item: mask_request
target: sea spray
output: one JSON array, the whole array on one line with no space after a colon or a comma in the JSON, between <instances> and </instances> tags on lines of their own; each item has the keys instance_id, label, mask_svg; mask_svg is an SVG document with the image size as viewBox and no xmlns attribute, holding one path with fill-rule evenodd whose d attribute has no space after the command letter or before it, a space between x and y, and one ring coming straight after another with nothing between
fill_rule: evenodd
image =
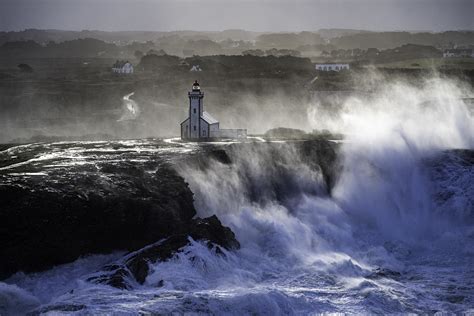
<instances>
[{"instance_id":1,"label":"sea spray","mask_svg":"<svg viewBox=\"0 0 474 316\"><path fill-rule=\"evenodd\" d=\"M438 212L438 202L434 197L432 171L426 160L438 158L443 151L461 148L472 150L474 146L474 122L471 110L462 98L472 95L471 91L458 82L435 78L416 86L400 82L393 82L377 88L373 95L348 99L336 119L325 123L324 127L338 126L333 132L345 133L346 138L340 150L343 169L330 197L317 188L323 187L322 175L305 164L295 150L294 144L230 150L232 166L224 166L217 162L208 170L187 170L181 174L186 177L196 195L196 205L200 214L215 213L233 228L243 245L243 251L259 253L264 263L266 257L285 266L311 266L326 267L327 271L335 271L330 266L351 263L359 275L376 268L405 270L408 262L422 254L434 258L457 248L445 243L445 238L460 245L472 239L472 227L456 226L460 223L451 221L452 209ZM316 118L314 128L321 127L317 109L310 109L311 118ZM338 280L347 280L350 269L342 269L337 272ZM460 183L472 187L472 180ZM472 196L463 200L469 206ZM280 190L280 180L284 183L285 190ZM393 311L403 308L395 303ZM463 189L468 195L473 189Z\"/></svg>"},{"instance_id":2,"label":"sea spray","mask_svg":"<svg viewBox=\"0 0 474 316\"><path fill-rule=\"evenodd\" d=\"M365 220L368 225L376 225L381 233L390 237L415 240L424 239L430 240L445 229L456 229L446 227L446 221L434 213L433 197L424 160L438 154L443 150L459 148L472 149L474 145L474 119L462 97L471 94L461 85L447 80L431 79L416 87L397 82L386 85L375 95L368 99L362 100L354 97L346 102L340 117L340 130L348 137L342 151L344 170L334 191L334 196L344 209L360 222Z\"/></svg>"},{"instance_id":3,"label":"sea spray","mask_svg":"<svg viewBox=\"0 0 474 316\"><path fill-rule=\"evenodd\" d=\"M432 313L436 311L467 312L473 305L474 253L468 245L473 244L472 214L467 208L472 200L472 165L468 164L473 145L474 126L472 114L462 98L469 94L469 90L455 82L434 78L416 86L395 82L377 87L370 97L353 97L346 101L341 112L330 119L324 116L316 104L310 106L309 117L316 129L331 128L346 135L345 141L335 147L337 158L328 159L337 165L337 174L328 176L328 168L324 164L324 152L305 153L300 147L307 142L267 143L220 145L229 157L229 162L212 159L204 164L188 159L176 167L195 193L195 205L200 217L215 214L234 231L242 247L239 251L218 253L198 242L193 242L168 262L150 262L151 271L144 284L126 292L86 282L88 270L77 273L77 262L36 275L30 282L31 275L19 275L6 281L39 297L40 284L58 284L57 289L44 304L82 307L87 313L173 313L199 312L206 314L307 314L317 312L378 313ZM62 283L61 277L67 270L78 280ZM315 146L326 140L310 141ZM182 151L189 151L189 144L185 144ZM198 145L193 144L193 150L199 151Z\"/></svg>"}]
</instances>

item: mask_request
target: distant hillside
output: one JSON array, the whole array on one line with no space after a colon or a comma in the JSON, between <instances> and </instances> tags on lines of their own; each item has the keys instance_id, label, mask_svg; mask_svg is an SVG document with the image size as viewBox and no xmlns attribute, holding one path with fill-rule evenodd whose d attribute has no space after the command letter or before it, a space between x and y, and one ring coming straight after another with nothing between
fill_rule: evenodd
<instances>
[{"instance_id":1,"label":"distant hillside","mask_svg":"<svg viewBox=\"0 0 474 316\"><path fill-rule=\"evenodd\" d=\"M312 58L339 59L353 59L361 54L358 50L371 50L369 51L393 49L407 45L415 45L430 46L442 52L444 49L456 47L474 47L474 31L452 31L439 33L381 32L341 29L323 29L316 32L298 32L260 33L241 30L228 30L217 32L183 31L163 32L146 32L136 31L122 32L38 30L31 29L19 32L0 32L0 56L5 57L88 57L104 57L124 59L139 59L141 56L155 52L182 57L222 55L232 55L279 56L288 55Z\"/></svg>"},{"instance_id":2,"label":"distant hillside","mask_svg":"<svg viewBox=\"0 0 474 316\"><path fill-rule=\"evenodd\" d=\"M371 48L386 49L393 48L407 44L428 45L438 47L449 47L455 45L461 46L474 44L474 31L447 31L449 32L433 33L387 32L368 32L342 36L331 40L331 44L338 48L345 49L357 48L364 49Z\"/></svg>"},{"instance_id":3,"label":"distant hillside","mask_svg":"<svg viewBox=\"0 0 474 316\"><path fill-rule=\"evenodd\" d=\"M303 45L313 45L325 43L320 34L311 32L301 32L299 33L277 33L263 34L257 37L256 46L261 49L280 48L289 49L293 49Z\"/></svg>"},{"instance_id":4,"label":"distant hillside","mask_svg":"<svg viewBox=\"0 0 474 316\"><path fill-rule=\"evenodd\" d=\"M73 31L56 30L52 29L45 30L33 29L26 29L26 30L14 32L0 32L0 45L6 42L13 41L23 41L32 40L38 43L47 43L51 41L60 42L77 39L90 38L101 40L107 42L111 42L119 44L125 44L133 42L138 42L155 41L159 38L165 36L176 35L185 38L198 38L203 36L212 40L219 41L227 39L249 41L254 39L262 33L253 32L242 30L225 30L221 32L184 31L160 32L162 31L120 31L110 32L95 30Z\"/></svg>"},{"instance_id":5,"label":"distant hillside","mask_svg":"<svg viewBox=\"0 0 474 316\"><path fill-rule=\"evenodd\" d=\"M0 56L4 58L24 57L33 58L40 58L44 57L53 58L93 57L115 56L119 55L119 49L116 45L95 39L89 38L81 39L70 40L58 43L54 42L50 42L45 45L41 45L32 40L24 41L7 42L0 46Z\"/></svg>"},{"instance_id":6,"label":"distant hillside","mask_svg":"<svg viewBox=\"0 0 474 316\"><path fill-rule=\"evenodd\" d=\"M332 28L330 29L320 29L316 32L321 35L322 38L329 39L344 36L348 36L361 33L370 33L371 31L362 30L346 29Z\"/></svg>"}]
</instances>

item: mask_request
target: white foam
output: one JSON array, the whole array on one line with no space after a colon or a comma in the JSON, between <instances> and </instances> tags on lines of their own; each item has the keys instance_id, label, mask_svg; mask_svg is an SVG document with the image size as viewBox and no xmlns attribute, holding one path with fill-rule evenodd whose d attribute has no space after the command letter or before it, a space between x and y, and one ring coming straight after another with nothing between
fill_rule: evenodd
<instances>
[{"instance_id":1,"label":"white foam","mask_svg":"<svg viewBox=\"0 0 474 316\"><path fill-rule=\"evenodd\" d=\"M461 312L473 304L474 287L466 281L474 277L472 244L474 240L472 220L460 225L451 221L448 215L453 208L460 222L472 215L458 205L466 203L460 196L472 193L470 189L452 189L459 197L444 205L445 211L439 211L433 197L433 184L427 158L436 158L442 150L456 148L474 148L474 119L460 97L470 91L454 82L436 79L415 87L395 82L368 99L352 98L346 102L342 113L337 120L322 120L316 107L309 112L317 129L333 127L331 131L344 133L349 139L341 143L344 168L331 196L326 194L324 179L320 171L311 169L292 144L273 143L268 146L235 146L229 153L232 165L215 162L207 169L195 169L193 165L183 165L179 171L186 179L195 195L198 215L203 217L215 214L234 231L242 246L240 250L219 255L202 244L195 241L181 253L166 262L150 263L151 270L144 285L127 292L85 282L80 276L97 268L101 260L83 261L32 276L18 275L8 280L39 298L42 303L54 301L86 305L88 313L193 313L238 315L243 314L304 314L329 312L366 313L431 313L435 310ZM464 171L461 176L442 180L441 186L468 186L474 182L471 175ZM164 140L181 145L180 149L198 150L198 144ZM462 303L453 304L446 298L456 294ZM55 289L45 297L41 295L46 287Z\"/></svg>"}]
</instances>

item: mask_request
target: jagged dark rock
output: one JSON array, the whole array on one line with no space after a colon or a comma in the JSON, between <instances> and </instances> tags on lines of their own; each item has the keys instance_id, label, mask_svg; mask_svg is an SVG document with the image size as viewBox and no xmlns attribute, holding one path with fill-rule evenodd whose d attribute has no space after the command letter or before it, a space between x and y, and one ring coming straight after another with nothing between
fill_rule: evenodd
<instances>
[{"instance_id":1,"label":"jagged dark rock","mask_svg":"<svg viewBox=\"0 0 474 316\"><path fill-rule=\"evenodd\" d=\"M59 182L46 185L39 183L17 183L12 185L0 184L0 256L2 260L0 267L0 280L19 270L27 272L44 270L55 265L72 261L83 255L90 253L103 253L120 249L132 251L181 231L185 229L196 213L193 204L193 194L184 181L171 167L164 163L156 162L157 172L147 172L131 163L124 161L119 164L99 163L100 172L82 171L64 172L61 179L51 175L48 180Z\"/></svg>"},{"instance_id":2,"label":"jagged dark rock","mask_svg":"<svg viewBox=\"0 0 474 316\"><path fill-rule=\"evenodd\" d=\"M396 271L386 268L376 268L369 276L368 274L367 278L372 279L388 278L397 280L398 279L403 275L400 272Z\"/></svg>"},{"instance_id":3,"label":"jagged dark rock","mask_svg":"<svg viewBox=\"0 0 474 316\"><path fill-rule=\"evenodd\" d=\"M294 139L299 140L304 139L307 135L303 130L291 128L279 127L277 128L273 128L265 132L264 137L268 138L289 139Z\"/></svg>"},{"instance_id":4,"label":"jagged dark rock","mask_svg":"<svg viewBox=\"0 0 474 316\"><path fill-rule=\"evenodd\" d=\"M320 168L326 184L327 186L328 193L331 193L332 189L335 185L342 168L342 164L339 160L337 152L339 147L336 143L324 140L310 140L308 141L301 142L300 147L302 157L304 162L310 165L314 168Z\"/></svg>"},{"instance_id":5,"label":"jagged dark rock","mask_svg":"<svg viewBox=\"0 0 474 316\"><path fill-rule=\"evenodd\" d=\"M215 148L212 146L201 148L201 152L191 156L189 156L181 162L183 162L194 167L193 168L204 170L212 167L213 163L217 162L228 165L232 163L232 161L229 155L228 150L224 149Z\"/></svg>"},{"instance_id":6,"label":"jagged dark rock","mask_svg":"<svg viewBox=\"0 0 474 316\"><path fill-rule=\"evenodd\" d=\"M197 241L206 242L209 248L216 247L216 253L223 254L218 247L222 247L229 250L234 249L241 247L234 234L229 228L222 225L216 215L202 219L198 218L193 220L188 226L186 231L172 236L136 251L127 255L118 263L107 265L97 274L89 278L88 281L105 284L121 289L127 289L131 288L131 283L136 282L140 284L144 283L149 271L149 263L159 261L164 261L172 257L190 242L190 238Z\"/></svg>"},{"instance_id":7,"label":"jagged dark rock","mask_svg":"<svg viewBox=\"0 0 474 316\"><path fill-rule=\"evenodd\" d=\"M210 225L214 230L199 230L215 220L209 219L206 225L191 219L197 214L193 204L193 194L184 180L175 170L176 165L193 163L192 168L214 168L217 162L231 167L241 163L242 155L256 153L268 158L263 166L273 177L254 176L253 171L245 165L239 166L240 176L245 179L249 197L253 201L275 199L284 203L302 193L325 194L313 185L301 187L295 177L296 164L284 156L286 152L298 151L296 157L312 169L321 171L329 191L334 184L338 171L336 153L337 145L324 140L304 140L285 143L237 143L230 145L201 144L199 150L191 153L173 153L173 144L165 144L159 141L146 142L140 145L143 151L133 149L137 146L126 142L78 143L42 143L19 146L11 145L0 147L0 253L2 260L0 267L0 280L18 271L31 272L48 269L55 265L71 262L81 256L93 253L106 253L118 250L135 251L165 238L172 252L187 242L186 236L201 240L208 239L225 248L232 248L225 242L234 239L228 236L227 230L219 230L220 225ZM141 282L146 276L147 268L140 262L126 268L133 272L133 278ZM79 148L85 164L77 164L74 157L70 158L69 151L74 152ZM127 271L117 271L118 288ZM169 254L164 253L162 258L168 258ZM168 150L160 152L160 146ZM211 234L204 239L203 234ZM161 245L161 251L167 248Z\"/></svg>"},{"instance_id":8,"label":"jagged dark rock","mask_svg":"<svg viewBox=\"0 0 474 316\"><path fill-rule=\"evenodd\" d=\"M321 139L311 140L292 141L283 143L262 142L256 143L238 143L227 146L225 150L231 164L240 164L238 167L239 177L245 181L245 187L248 191L249 197L252 201L260 202L275 199L284 204L299 194L303 193L314 194L331 194L342 168L337 155L338 147L336 143ZM320 173L324 180L322 184L323 190L319 190L316 186L301 186L301 180L294 176L299 173L295 168L302 165L306 166L316 173ZM257 176L252 168L253 163L245 157L255 157L260 159L261 174ZM200 168L206 168L202 164Z\"/></svg>"},{"instance_id":9,"label":"jagged dark rock","mask_svg":"<svg viewBox=\"0 0 474 316\"><path fill-rule=\"evenodd\" d=\"M447 301L453 304L457 304L462 303L465 299L466 297L462 295L449 295L451 296L447 296L446 299Z\"/></svg>"},{"instance_id":10,"label":"jagged dark rock","mask_svg":"<svg viewBox=\"0 0 474 316\"><path fill-rule=\"evenodd\" d=\"M221 149L217 149L210 151L208 154L209 157L214 159L224 164L229 164L232 162L229 156L225 150Z\"/></svg>"}]
</instances>

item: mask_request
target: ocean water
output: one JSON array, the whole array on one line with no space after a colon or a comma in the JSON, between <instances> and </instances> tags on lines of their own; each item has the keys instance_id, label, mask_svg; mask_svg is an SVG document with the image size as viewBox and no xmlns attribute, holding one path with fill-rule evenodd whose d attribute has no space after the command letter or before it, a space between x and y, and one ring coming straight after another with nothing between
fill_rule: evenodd
<instances>
[{"instance_id":1,"label":"ocean water","mask_svg":"<svg viewBox=\"0 0 474 316\"><path fill-rule=\"evenodd\" d=\"M113 315L159 314L222 315L302 315L328 313L474 313L474 120L472 112L462 99L471 92L461 84L433 78L416 87L400 83L389 84L368 99L349 98L337 117L327 117L317 103L308 106L308 117L316 127L323 127L348 135L340 147L341 169L337 182L329 195L321 171L311 169L292 144L275 143L270 146L254 146L233 147L229 154L233 163L229 165L216 162L209 168L196 168L191 164L181 164L178 168L195 194L195 204L199 216L217 215L225 225L231 227L242 246L239 250L219 255L196 241L169 261L154 263L144 285L130 290L121 290L86 282L87 276L120 257L122 253L89 256L44 272L28 274L19 273L0 283L0 314L20 314L35 310L44 314ZM188 151L195 145L183 143L182 150ZM135 146L148 146L145 140Z\"/></svg>"}]
</instances>

